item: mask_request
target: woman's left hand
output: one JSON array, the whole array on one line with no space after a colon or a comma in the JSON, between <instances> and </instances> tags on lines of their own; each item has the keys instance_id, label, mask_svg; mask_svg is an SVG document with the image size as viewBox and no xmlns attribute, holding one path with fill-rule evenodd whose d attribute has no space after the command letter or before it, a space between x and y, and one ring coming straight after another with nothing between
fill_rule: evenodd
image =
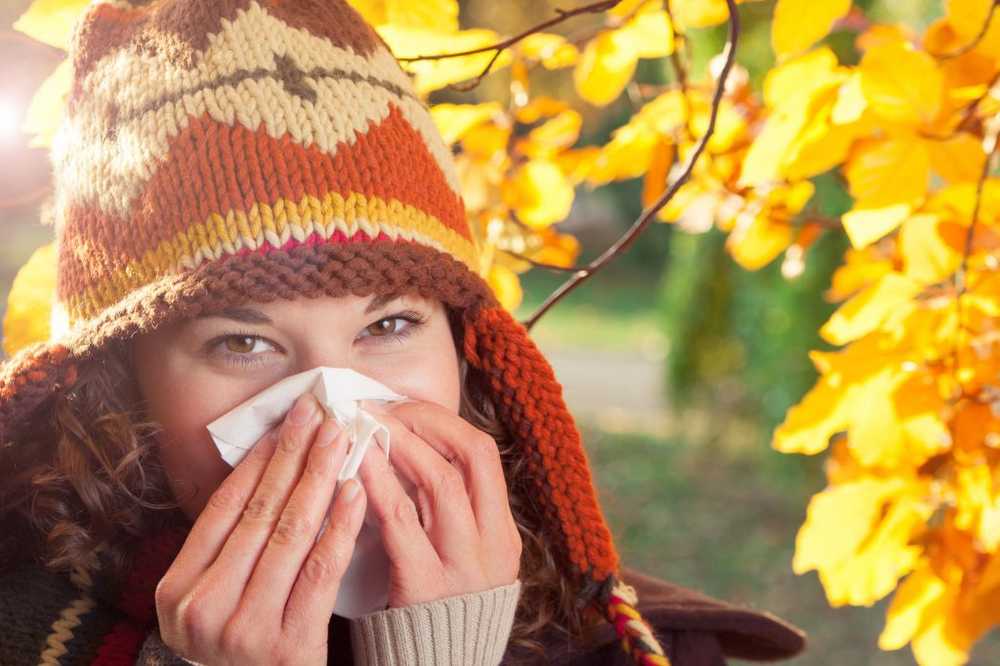
<instances>
[{"instance_id":1,"label":"woman's left hand","mask_svg":"<svg viewBox=\"0 0 1000 666\"><path fill-rule=\"evenodd\" d=\"M519 571L522 542L509 505L507 488L497 444L493 438L442 406L427 401L413 400L399 403L363 405L390 430L389 462L384 455L366 455L358 473L367 491L369 505L380 523L381 535L390 560L389 607L400 607L493 588L515 582ZM397 475L415 485L416 504L405 491Z\"/></svg>"}]
</instances>

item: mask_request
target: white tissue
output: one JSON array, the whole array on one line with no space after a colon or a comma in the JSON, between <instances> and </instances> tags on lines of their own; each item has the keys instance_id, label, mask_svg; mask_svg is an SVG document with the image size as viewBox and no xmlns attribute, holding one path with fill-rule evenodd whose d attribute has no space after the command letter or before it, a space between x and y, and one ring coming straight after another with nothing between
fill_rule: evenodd
<instances>
[{"instance_id":1,"label":"white tissue","mask_svg":"<svg viewBox=\"0 0 1000 666\"><path fill-rule=\"evenodd\" d=\"M328 413L348 432L349 451L337 479L337 492L343 482L354 477L372 442L377 442L388 457L390 440L388 428L359 406L359 400L395 402L407 399L374 380L348 368L319 367L286 378L247 400L206 426L223 459L234 467L266 432L280 422L299 396L311 392ZM352 559L340 585L334 613L344 617L354 618L385 607L388 600L389 564L377 524L367 516L358 537ZM326 514L317 537L325 530L330 513Z\"/></svg>"}]
</instances>

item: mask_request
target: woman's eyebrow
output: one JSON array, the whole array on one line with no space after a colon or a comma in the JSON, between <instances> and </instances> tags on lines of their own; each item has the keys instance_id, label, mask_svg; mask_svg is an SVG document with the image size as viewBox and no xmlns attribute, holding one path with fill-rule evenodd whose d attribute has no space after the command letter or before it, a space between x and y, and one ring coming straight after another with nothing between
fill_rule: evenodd
<instances>
[{"instance_id":1,"label":"woman's eyebrow","mask_svg":"<svg viewBox=\"0 0 1000 666\"><path fill-rule=\"evenodd\" d=\"M364 314L369 314L380 309L390 302L401 297L399 294L386 294L382 295L376 295L371 301L365 309Z\"/></svg>"},{"instance_id":2,"label":"woman's eyebrow","mask_svg":"<svg viewBox=\"0 0 1000 666\"><path fill-rule=\"evenodd\" d=\"M252 308L242 307L230 307L223 310L201 314L197 318L204 318L217 317L230 319L244 323L257 324L273 324L273 321L261 311Z\"/></svg>"}]
</instances>

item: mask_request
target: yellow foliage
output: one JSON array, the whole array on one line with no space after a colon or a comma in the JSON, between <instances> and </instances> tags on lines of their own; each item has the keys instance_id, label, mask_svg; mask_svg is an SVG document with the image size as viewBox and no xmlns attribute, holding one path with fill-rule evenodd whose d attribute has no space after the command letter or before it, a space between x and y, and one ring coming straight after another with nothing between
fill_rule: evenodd
<instances>
[{"instance_id":1,"label":"yellow foliage","mask_svg":"<svg viewBox=\"0 0 1000 666\"><path fill-rule=\"evenodd\" d=\"M62 61L36 92L26 113L22 130L32 136L31 147L49 147L58 129L64 110L66 97L70 92L72 76L71 61L67 59Z\"/></svg>"},{"instance_id":2,"label":"yellow foliage","mask_svg":"<svg viewBox=\"0 0 1000 666\"><path fill-rule=\"evenodd\" d=\"M573 188L556 163L545 160L532 160L516 170L504 184L503 194L506 204L517 213L519 218L532 228L539 229L547 227L563 219L568 215L574 199Z\"/></svg>"},{"instance_id":3,"label":"yellow foliage","mask_svg":"<svg viewBox=\"0 0 1000 666\"><path fill-rule=\"evenodd\" d=\"M861 88L872 110L887 121L907 125L917 125L929 123L937 113L941 105L943 92L943 76L937 64L931 56L924 52L916 50L907 43L891 42L875 46L866 52L860 64Z\"/></svg>"},{"instance_id":4,"label":"yellow foliage","mask_svg":"<svg viewBox=\"0 0 1000 666\"><path fill-rule=\"evenodd\" d=\"M782 55L801 52L822 38L829 32L835 22L847 14L851 7L851 0L829 0L818 2L811 0L778 0L775 6L772 28L772 46L777 54Z\"/></svg>"},{"instance_id":5,"label":"yellow foliage","mask_svg":"<svg viewBox=\"0 0 1000 666\"><path fill-rule=\"evenodd\" d=\"M888 316L919 293L919 285L905 276L895 273L887 273L875 284L867 288L842 305L819 330L824 339L833 344L843 345L871 332L879 327Z\"/></svg>"},{"instance_id":6,"label":"yellow foliage","mask_svg":"<svg viewBox=\"0 0 1000 666\"><path fill-rule=\"evenodd\" d=\"M7 308L3 323L3 350L9 356L14 355L18 350L31 344L47 340L50 332L50 322L56 287L56 249L54 244L48 244L36 250L14 278L8 297Z\"/></svg>"},{"instance_id":7,"label":"yellow foliage","mask_svg":"<svg viewBox=\"0 0 1000 666\"><path fill-rule=\"evenodd\" d=\"M15 29L39 41L64 50L68 50L70 39L77 20L91 0L34 0L27 10L13 25Z\"/></svg>"}]
</instances>

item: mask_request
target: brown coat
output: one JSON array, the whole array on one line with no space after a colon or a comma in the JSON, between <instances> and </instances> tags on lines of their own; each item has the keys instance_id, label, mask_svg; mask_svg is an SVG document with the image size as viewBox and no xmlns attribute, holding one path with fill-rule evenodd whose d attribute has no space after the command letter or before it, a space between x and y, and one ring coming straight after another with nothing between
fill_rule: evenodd
<instances>
[{"instance_id":1,"label":"brown coat","mask_svg":"<svg viewBox=\"0 0 1000 666\"><path fill-rule=\"evenodd\" d=\"M726 657L757 661L775 661L792 657L804 650L806 637L800 629L767 612L738 606L712 598L696 591L625 568L622 572L624 580L636 589L639 600L638 608L645 618L650 622L674 666L720 666L726 664ZM611 625L603 624L587 646L572 648L552 635L542 638L549 647L544 663L570 666L624 666L634 662L621 650Z\"/></svg>"}]
</instances>

